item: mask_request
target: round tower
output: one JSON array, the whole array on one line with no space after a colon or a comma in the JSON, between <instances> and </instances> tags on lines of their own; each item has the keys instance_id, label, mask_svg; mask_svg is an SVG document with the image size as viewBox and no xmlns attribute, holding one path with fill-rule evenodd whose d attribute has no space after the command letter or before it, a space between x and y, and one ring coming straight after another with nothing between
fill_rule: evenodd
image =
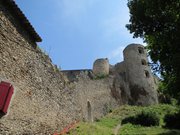
<instances>
[{"instance_id":1,"label":"round tower","mask_svg":"<svg viewBox=\"0 0 180 135\"><path fill-rule=\"evenodd\" d=\"M94 62L93 67L93 73L97 76L104 76L109 75L109 60L106 58L100 58L102 59L98 59Z\"/></svg>"},{"instance_id":2,"label":"round tower","mask_svg":"<svg viewBox=\"0 0 180 135\"><path fill-rule=\"evenodd\" d=\"M151 70L148 64L147 52L143 45L137 44L130 44L125 48L123 52L124 56L124 60L126 69L127 77L129 83L129 87L131 94L131 100L132 104L139 105L149 105L158 103L157 94L157 90L156 92L157 87L154 80L154 76L152 75Z\"/></svg>"}]
</instances>

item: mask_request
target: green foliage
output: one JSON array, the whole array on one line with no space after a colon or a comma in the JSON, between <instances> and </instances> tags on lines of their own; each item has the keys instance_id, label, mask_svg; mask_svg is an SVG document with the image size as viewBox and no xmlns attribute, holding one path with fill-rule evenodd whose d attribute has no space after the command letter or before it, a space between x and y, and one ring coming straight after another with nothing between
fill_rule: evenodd
<instances>
[{"instance_id":1,"label":"green foliage","mask_svg":"<svg viewBox=\"0 0 180 135\"><path fill-rule=\"evenodd\" d=\"M96 80L100 79L104 79L104 78L108 77L108 75L102 74L98 74L93 78Z\"/></svg>"},{"instance_id":2,"label":"green foliage","mask_svg":"<svg viewBox=\"0 0 180 135\"><path fill-rule=\"evenodd\" d=\"M97 125L106 127L110 128L114 128L118 123L121 123L119 122L121 121L116 118L105 117L103 118L96 123Z\"/></svg>"},{"instance_id":3,"label":"green foliage","mask_svg":"<svg viewBox=\"0 0 180 135\"><path fill-rule=\"evenodd\" d=\"M148 45L149 54L153 62L152 66L154 71L160 72L163 78L163 82L165 85L164 90L170 95L175 98L180 99L180 49L179 45L180 41L180 0L170 0L164 1L166 0L129 0L128 5L130 12L130 24L125 25L131 33L133 33L135 38L139 37L143 38Z\"/></svg>"},{"instance_id":4,"label":"green foliage","mask_svg":"<svg viewBox=\"0 0 180 135\"><path fill-rule=\"evenodd\" d=\"M122 106L115 110L114 110L103 118L99 119L93 123L89 123L81 122L80 123L77 128L72 130L69 134L72 135L113 135L114 133L114 129L115 129L117 125L121 123L122 119L132 116L140 114L142 111L155 113L154 112L159 116L160 120L160 126L144 127L144 126L128 124L121 125L121 127L119 131L118 130L118 135L125 135L130 134L128 135L136 134L140 135L163 134L161 135L171 134L173 135L180 134L180 130L176 130L166 129L162 127L164 124L163 119L165 115L171 113L171 114L177 112L178 110L178 108L176 106L160 104L161 105L155 105L146 107L134 106L127 106L129 105Z\"/></svg>"},{"instance_id":5,"label":"green foliage","mask_svg":"<svg viewBox=\"0 0 180 135\"><path fill-rule=\"evenodd\" d=\"M142 111L140 114L133 116L128 117L122 120L122 124L130 123L132 124L144 126L159 126L160 120L159 115L158 117L157 113L149 111Z\"/></svg>"},{"instance_id":6,"label":"green foliage","mask_svg":"<svg viewBox=\"0 0 180 135\"><path fill-rule=\"evenodd\" d=\"M163 104L167 104L176 105L178 104L178 101L175 99L171 97L167 94L161 93L159 93L158 96L159 103Z\"/></svg>"},{"instance_id":7,"label":"green foliage","mask_svg":"<svg viewBox=\"0 0 180 135\"><path fill-rule=\"evenodd\" d=\"M120 107L112 112L112 115L115 116L121 116L122 118L123 119L127 117L136 115L142 112L142 111L155 112L161 117L163 118L164 116L165 115L169 113L174 113L178 111L178 108L175 106L170 105L166 104L160 104L158 105L154 105L145 107L139 106L129 106L127 105Z\"/></svg>"},{"instance_id":8,"label":"green foliage","mask_svg":"<svg viewBox=\"0 0 180 135\"><path fill-rule=\"evenodd\" d=\"M111 113L112 111L112 106L109 104L104 104L103 111L104 111L104 115L108 114L106 113Z\"/></svg>"},{"instance_id":9,"label":"green foliage","mask_svg":"<svg viewBox=\"0 0 180 135\"><path fill-rule=\"evenodd\" d=\"M108 134L106 135L111 135L112 133L112 132L111 128L109 128L105 126L100 126L96 124L92 123L87 123L81 122L77 128L72 130L69 134L72 135L104 135Z\"/></svg>"},{"instance_id":10,"label":"green foliage","mask_svg":"<svg viewBox=\"0 0 180 135\"><path fill-rule=\"evenodd\" d=\"M120 130L118 135L179 135L180 133L180 131L178 130L174 130L164 129L160 127L154 126L156 127L145 127L138 125L126 124L122 126L121 130Z\"/></svg>"},{"instance_id":11,"label":"green foliage","mask_svg":"<svg viewBox=\"0 0 180 135\"><path fill-rule=\"evenodd\" d=\"M175 129L180 129L180 110L179 112L172 114L168 114L164 117L165 127Z\"/></svg>"},{"instance_id":12,"label":"green foliage","mask_svg":"<svg viewBox=\"0 0 180 135\"><path fill-rule=\"evenodd\" d=\"M177 105L178 103L178 101L174 98L172 98L169 94L168 90L167 89L167 85L165 83L161 82L159 83L158 92L158 97L159 103L168 104Z\"/></svg>"},{"instance_id":13,"label":"green foliage","mask_svg":"<svg viewBox=\"0 0 180 135\"><path fill-rule=\"evenodd\" d=\"M142 111L156 113L160 119L160 124L159 126L147 127L139 125L134 125L129 123L127 124L122 125L120 131L119 130L119 135L129 135L133 134L144 135L153 135L157 134L162 135L178 135L180 134L180 130L165 129L161 127L165 126L164 125L164 121L163 120L165 115L170 114L176 113L179 109L177 106L174 106L166 104L162 104L158 105L154 105L146 107L130 106L123 106L113 111L113 116L116 115L120 115L121 117L121 119L127 118L132 116L133 117L136 115L140 114Z\"/></svg>"}]
</instances>

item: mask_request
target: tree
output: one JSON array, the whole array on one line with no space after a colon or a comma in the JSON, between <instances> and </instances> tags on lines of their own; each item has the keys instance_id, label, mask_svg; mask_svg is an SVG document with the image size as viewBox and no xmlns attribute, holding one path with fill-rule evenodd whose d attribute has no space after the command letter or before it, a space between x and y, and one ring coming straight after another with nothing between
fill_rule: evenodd
<instances>
[{"instance_id":1,"label":"tree","mask_svg":"<svg viewBox=\"0 0 180 135\"><path fill-rule=\"evenodd\" d=\"M131 33L133 33L133 38L142 37L147 44L147 49L149 50L149 54L153 62L153 70L160 72L163 78L163 82L165 86L165 91L172 96L180 100L180 0L128 0L128 5L130 12L130 24L125 25Z\"/></svg>"}]
</instances>

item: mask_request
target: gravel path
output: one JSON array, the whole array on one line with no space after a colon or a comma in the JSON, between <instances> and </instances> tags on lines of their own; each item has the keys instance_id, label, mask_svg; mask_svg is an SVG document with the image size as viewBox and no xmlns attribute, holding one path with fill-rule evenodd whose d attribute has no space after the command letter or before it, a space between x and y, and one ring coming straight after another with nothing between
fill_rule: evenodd
<instances>
[{"instance_id":1,"label":"gravel path","mask_svg":"<svg viewBox=\"0 0 180 135\"><path fill-rule=\"evenodd\" d=\"M118 131L120 130L121 126L121 124L118 124L114 130L114 132L113 130L114 135L118 135Z\"/></svg>"}]
</instances>

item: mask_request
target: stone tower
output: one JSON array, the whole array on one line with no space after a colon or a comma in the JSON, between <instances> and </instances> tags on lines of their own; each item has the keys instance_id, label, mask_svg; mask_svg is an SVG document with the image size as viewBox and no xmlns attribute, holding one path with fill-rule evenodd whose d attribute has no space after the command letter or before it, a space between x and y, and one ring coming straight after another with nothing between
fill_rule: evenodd
<instances>
[{"instance_id":1,"label":"stone tower","mask_svg":"<svg viewBox=\"0 0 180 135\"><path fill-rule=\"evenodd\" d=\"M154 79L154 77L151 72L150 68L148 64L148 61L146 49L145 50L144 46L137 44L130 44L125 48L123 52L124 56L124 61L126 69L126 75L128 80L130 92L131 94L131 100L132 104L141 105L146 105L155 104L158 102L156 89L157 89Z\"/></svg>"},{"instance_id":2,"label":"stone tower","mask_svg":"<svg viewBox=\"0 0 180 135\"><path fill-rule=\"evenodd\" d=\"M97 76L101 76L101 75L105 76L109 74L109 60L106 58L100 58L102 59L98 59L94 62L93 67L93 73Z\"/></svg>"}]
</instances>

